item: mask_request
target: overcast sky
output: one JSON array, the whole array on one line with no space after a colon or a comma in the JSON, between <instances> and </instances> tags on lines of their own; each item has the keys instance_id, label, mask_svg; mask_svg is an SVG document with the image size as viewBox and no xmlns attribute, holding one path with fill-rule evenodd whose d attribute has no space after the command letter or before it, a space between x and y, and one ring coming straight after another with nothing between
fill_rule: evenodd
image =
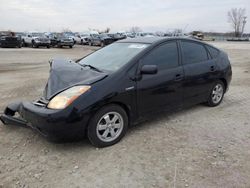
<instances>
[{"instance_id":1,"label":"overcast sky","mask_svg":"<svg viewBox=\"0 0 250 188\"><path fill-rule=\"evenodd\" d=\"M160 30L165 31L169 29L181 28L182 29L186 28L186 31L198 30L209 31L219 31L226 32L232 30L227 19L227 12L232 8L246 8L249 22L246 26L246 32L250 32L250 0L198 0L140 0L0 0L0 30L5 30L10 29L16 31L61 31L66 28L76 31L85 31L89 28L103 29L109 26L112 31L118 31L127 30L132 26L139 26L145 31L155 31Z\"/></svg>"}]
</instances>

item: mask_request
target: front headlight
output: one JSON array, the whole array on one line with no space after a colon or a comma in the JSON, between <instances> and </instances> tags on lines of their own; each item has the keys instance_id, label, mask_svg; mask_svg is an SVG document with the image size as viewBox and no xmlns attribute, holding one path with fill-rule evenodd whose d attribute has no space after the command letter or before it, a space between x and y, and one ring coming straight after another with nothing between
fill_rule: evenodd
<instances>
[{"instance_id":1,"label":"front headlight","mask_svg":"<svg viewBox=\"0 0 250 188\"><path fill-rule=\"evenodd\" d=\"M49 103L47 107L51 109L63 109L67 107L69 105L76 99L81 95L86 92L92 87L90 86L84 85L86 86L75 86L68 89L60 93L54 97L52 99Z\"/></svg>"}]
</instances>

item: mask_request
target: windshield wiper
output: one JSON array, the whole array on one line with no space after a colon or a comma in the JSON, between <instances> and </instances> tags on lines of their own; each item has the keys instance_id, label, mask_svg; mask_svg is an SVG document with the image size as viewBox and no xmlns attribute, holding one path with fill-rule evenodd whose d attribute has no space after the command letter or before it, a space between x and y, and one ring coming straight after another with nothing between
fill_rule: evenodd
<instances>
[{"instance_id":1,"label":"windshield wiper","mask_svg":"<svg viewBox=\"0 0 250 188\"><path fill-rule=\"evenodd\" d=\"M98 72L104 72L99 69L91 65L87 64L79 64L84 67L88 67Z\"/></svg>"}]
</instances>

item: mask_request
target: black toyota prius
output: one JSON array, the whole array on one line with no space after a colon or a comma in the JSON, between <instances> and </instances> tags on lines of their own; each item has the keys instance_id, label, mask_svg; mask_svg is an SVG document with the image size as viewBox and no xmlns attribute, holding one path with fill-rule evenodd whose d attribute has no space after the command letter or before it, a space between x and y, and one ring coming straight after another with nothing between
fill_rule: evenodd
<instances>
[{"instance_id":1,"label":"black toyota prius","mask_svg":"<svg viewBox=\"0 0 250 188\"><path fill-rule=\"evenodd\" d=\"M200 103L204 103L212 107L219 105L223 98L224 94L228 89L232 75L230 62L226 53L206 43L186 38L168 38L146 37L145 38L125 39L112 44L97 51L77 61L73 61L57 59L50 62L50 75L42 97L38 100L31 102L16 102L7 106L4 113L0 118L4 124L11 124L30 127L52 140L64 140L87 136L92 144L97 147L103 147L112 145L120 141L125 134L129 126L150 115L164 111L171 111Z\"/></svg>"}]
</instances>

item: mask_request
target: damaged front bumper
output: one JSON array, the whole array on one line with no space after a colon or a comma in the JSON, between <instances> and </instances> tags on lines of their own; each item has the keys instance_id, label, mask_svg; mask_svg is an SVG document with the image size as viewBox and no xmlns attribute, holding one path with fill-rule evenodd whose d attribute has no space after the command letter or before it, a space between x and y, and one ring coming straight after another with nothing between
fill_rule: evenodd
<instances>
[{"instance_id":1,"label":"damaged front bumper","mask_svg":"<svg viewBox=\"0 0 250 188\"><path fill-rule=\"evenodd\" d=\"M38 132L42 135L50 140L55 141L73 139L81 138L85 136L85 129L89 119L88 114L82 115L75 109L53 110L47 108L46 106L38 105L36 103L26 102L17 102L9 105L6 108L3 115L0 116L0 120L7 125L15 125L25 127L29 127Z\"/></svg>"}]
</instances>

